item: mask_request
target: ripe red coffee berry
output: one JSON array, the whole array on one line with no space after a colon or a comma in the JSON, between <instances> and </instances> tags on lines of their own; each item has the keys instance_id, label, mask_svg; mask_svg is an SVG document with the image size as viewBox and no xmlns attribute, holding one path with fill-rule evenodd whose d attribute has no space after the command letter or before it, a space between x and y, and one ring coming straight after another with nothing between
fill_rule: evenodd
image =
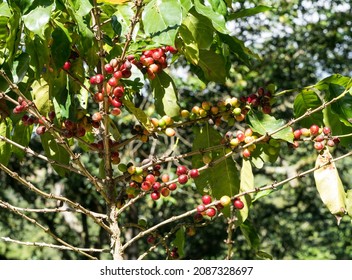
<instances>
[{"instance_id":1,"label":"ripe red coffee berry","mask_svg":"<svg viewBox=\"0 0 352 280\"><path fill-rule=\"evenodd\" d=\"M145 179L145 180L150 182L152 184L156 181L155 176L151 174L148 174Z\"/></svg>"},{"instance_id":2,"label":"ripe red coffee berry","mask_svg":"<svg viewBox=\"0 0 352 280\"><path fill-rule=\"evenodd\" d=\"M180 176L179 174L178 181L180 184L186 184L188 181L188 176L185 174L181 174Z\"/></svg>"},{"instance_id":3,"label":"ripe red coffee berry","mask_svg":"<svg viewBox=\"0 0 352 280\"><path fill-rule=\"evenodd\" d=\"M314 124L310 127L309 131L310 129L310 133L313 137L314 136L319 134L319 126Z\"/></svg>"},{"instance_id":4,"label":"ripe red coffee berry","mask_svg":"<svg viewBox=\"0 0 352 280\"><path fill-rule=\"evenodd\" d=\"M71 62L70 61L66 61L63 66L63 68L66 72L67 71L71 68Z\"/></svg>"},{"instance_id":5,"label":"ripe red coffee berry","mask_svg":"<svg viewBox=\"0 0 352 280\"><path fill-rule=\"evenodd\" d=\"M329 135L331 133L331 129L329 127L325 127L323 128L323 132L325 135Z\"/></svg>"},{"instance_id":6,"label":"ripe red coffee berry","mask_svg":"<svg viewBox=\"0 0 352 280\"><path fill-rule=\"evenodd\" d=\"M234 207L237 209L239 209L239 210L244 208L244 203L238 198L236 198L233 202Z\"/></svg>"},{"instance_id":7,"label":"ripe red coffee berry","mask_svg":"<svg viewBox=\"0 0 352 280\"><path fill-rule=\"evenodd\" d=\"M158 200L160 197L160 193L155 191L151 193L151 198L154 200Z\"/></svg>"},{"instance_id":8,"label":"ripe red coffee berry","mask_svg":"<svg viewBox=\"0 0 352 280\"><path fill-rule=\"evenodd\" d=\"M177 175L187 174L188 170L186 166L180 165L182 166L178 166L176 172Z\"/></svg>"},{"instance_id":9,"label":"ripe red coffee berry","mask_svg":"<svg viewBox=\"0 0 352 280\"><path fill-rule=\"evenodd\" d=\"M208 208L205 212L205 214L209 217L214 217L216 214L216 209L212 208Z\"/></svg>"},{"instance_id":10,"label":"ripe red coffee berry","mask_svg":"<svg viewBox=\"0 0 352 280\"><path fill-rule=\"evenodd\" d=\"M198 213L201 213L205 211L206 210L205 205L201 204L202 205L198 205L197 208L196 207Z\"/></svg>"},{"instance_id":11,"label":"ripe red coffee berry","mask_svg":"<svg viewBox=\"0 0 352 280\"><path fill-rule=\"evenodd\" d=\"M191 169L189 172L189 174L191 178L195 178L199 176L199 172L198 169Z\"/></svg>"},{"instance_id":12,"label":"ripe red coffee berry","mask_svg":"<svg viewBox=\"0 0 352 280\"><path fill-rule=\"evenodd\" d=\"M207 205L211 203L212 201L212 199L210 195L203 195L202 197L202 201L204 205Z\"/></svg>"},{"instance_id":13,"label":"ripe red coffee berry","mask_svg":"<svg viewBox=\"0 0 352 280\"><path fill-rule=\"evenodd\" d=\"M94 122L98 122L102 120L102 116L100 112L96 112L92 115L92 119Z\"/></svg>"},{"instance_id":14,"label":"ripe red coffee berry","mask_svg":"<svg viewBox=\"0 0 352 280\"><path fill-rule=\"evenodd\" d=\"M173 191L177 189L177 184L176 183L172 183L168 185L169 190Z\"/></svg>"}]
</instances>

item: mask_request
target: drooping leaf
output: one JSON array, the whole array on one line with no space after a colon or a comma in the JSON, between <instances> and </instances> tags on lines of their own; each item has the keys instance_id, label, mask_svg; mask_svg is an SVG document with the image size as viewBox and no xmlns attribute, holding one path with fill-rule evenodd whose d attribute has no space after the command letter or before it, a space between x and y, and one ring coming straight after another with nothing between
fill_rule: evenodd
<instances>
[{"instance_id":1,"label":"drooping leaf","mask_svg":"<svg viewBox=\"0 0 352 280\"><path fill-rule=\"evenodd\" d=\"M250 111L247 115L247 120L249 125L253 131L263 135L267 133L271 133L284 126L285 125L285 121L281 119L276 119L272 116L265 114L261 112L256 112ZM292 130L287 126L271 136L271 137L275 139L280 139L292 143L293 141L293 135Z\"/></svg>"},{"instance_id":2,"label":"drooping leaf","mask_svg":"<svg viewBox=\"0 0 352 280\"><path fill-rule=\"evenodd\" d=\"M224 83L226 79L227 74L225 66L225 60L223 56L214 52L215 51L209 50L200 50L199 53L199 60L198 64L201 69L202 69L206 79L209 81L213 81L219 83Z\"/></svg>"},{"instance_id":3,"label":"drooping leaf","mask_svg":"<svg viewBox=\"0 0 352 280\"><path fill-rule=\"evenodd\" d=\"M249 8L240 10L230 15L229 14L228 20L234 20L240 18L252 16L257 14L260 13L268 11L273 10L273 7L263 5L259 5L253 8Z\"/></svg>"},{"instance_id":4,"label":"drooping leaf","mask_svg":"<svg viewBox=\"0 0 352 280\"><path fill-rule=\"evenodd\" d=\"M352 189L348 189L350 190L347 190L346 195L346 210L348 215L352 218Z\"/></svg>"},{"instance_id":5,"label":"drooping leaf","mask_svg":"<svg viewBox=\"0 0 352 280\"><path fill-rule=\"evenodd\" d=\"M172 242L173 246L175 246L180 257L181 259L184 255L185 237L185 228L182 226L177 230L175 238Z\"/></svg>"},{"instance_id":6,"label":"drooping leaf","mask_svg":"<svg viewBox=\"0 0 352 280\"><path fill-rule=\"evenodd\" d=\"M49 133L44 133L41 137L41 142L46 156L50 159L54 160L59 163L62 164L68 165L70 159L69 155L65 149L57 143L56 139ZM67 174L68 170L64 168L54 164L52 164L52 166L57 173L61 176L63 177Z\"/></svg>"},{"instance_id":7,"label":"drooping leaf","mask_svg":"<svg viewBox=\"0 0 352 280\"><path fill-rule=\"evenodd\" d=\"M136 107L135 106L132 102L124 98L123 103L126 107L136 118L146 129L150 129L151 128L151 124L149 119L145 112L141 109Z\"/></svg>"},{"instance_id":8,"label":"drooping leaf","mask_svg":"<svg viewBox=\"0 0 352 280\"><path fill-rule=\"evenodd\" d=\"M7 165L11 155L11 145L8 143L0 139L0 163L1 163L6 166ZM1 122L0 123L0 135L4 137L9 138L11 137L10 132L11 134L12 122L10 118L7 118Z\"/></svg>"},{"instance_id":9,"label":"drooping leaf","mask_svg":"<svg viewBox=\"0 0 352 280\"><path fill-rule=\"evenodd\" d=\"M16 84L21 82L27 73L29 65L30 60L30 56L26 53L21 53L14 61L12 66L12 70L13 82L16 83Z\"/></svg>"},{"instance_id":10,"label":"drooping leaf","mask_svg":"<svg viewBox=\"0 0 352 280\"><path fill-rule=\"evenodd\" d=\"M210 6L206 6L202 4L199 0L194 0L194 3L196 11L206 17L211 21L214 28L221 33L225 34L229 34L231 32L227 29L226 25L226 21L223 15L214 11Z\"/></svg>"},{"instance_id":11,"label":"drooping leaf","mask_svg":"<svg viewBox=\"0 0 352 280\"><path fill-rule=\"evenodd\" d=\"M146 33L150 35L153 39L153 41L165 45L174 45L174 43L177 31L182 21L182 9L179 1L175 0L152 0L146 5L142 14L142 19L144 28Z\"/></svg>"},{"instance_id":12,"label":"drooping leaf","mask_svg":"<svg viewBox=\"0 0 352 280\"><path fill-rule=\"evenodd\" d=\"M350 94L346 94L341 98L340 98L335 102L332 103L331 106L332 111L339 119L344 125L348 126L352 126L352 97ZM330 85L329 83L329 90L327 94L327 100L329 101L337 97L345 91L344 87L340 85L331 83Z\"/></svg>"},{"instance_id":13,"label":"drooping leaf","mask_svg":"<svg viewBox=\"0 0 352 280\"><path fill-rule=\"evenodd\" d=\"M51 106L51 102L49 98L49 86L45 80L41 79L42 80L36 81L32 84L32 99L37 108L42 115L46 116L47 114L50 110Z\"/></svg>"},{"instance_id":14,"label":"drooping leaf","mask_svg":"<svg viewBox=\"0 0 352 280\"><path fill-rule=\"evenodd\" d=\"M58 27L52 32L53 43L51 47L51 52L54 63L57 69L61 68L68 59L70 55L71 51L71 39L67 34L62 28Z\"/></svg>"},{"instance_id":15,"label":"drooping leaf","mask_svg":"<svg viewBox=\"0 0 352 280\"><path fill-rule=\"evenodd\" d=\"M30 141L32 133L33 127L33 126L24 126L21 120L14 128L13 135L12 137L13 141L25 147L27 147ZM17 147L13 147L13 151L17 156L20 161L25 155L25 152Z\"/></svg>"},{"instance_id":16,"label":"drooping leaf","mask_svg":"<svg viewBox=\"0 0 352 280\"><path fill-rule=\"evenodd\" d=\"M255 189L254 188L254 178L251 163L248 159L243 159L242 166L240 173L240 192L244 192ZM247 218L249 213L249 208L251 204L251 195L247 194L246 195L240 198L244 204L244 207L240 210L236 211L237 217L236 225L237 224L239 225L246 221Z\"/></svg>"},{"instance_id":17,"label":"drooping leaf","mask_svg":"<svg viewBox=\"0 0 352 280\"><path fill-rule=\"evenodd\" d=\"M319 167L325 164L324 166L314 171L314 177L317 189L321 199L325 205L329 210L337 219L338 225L341 218L345 213L346 209L346 194L337 170L334 162L329 162L333 159L328 149L324 149L323 153L318 155L316 160L315 167Z\"/></svg>"},{"instance_id":18,"label":"drooping leaf","mask_svg":"<svg viewBox=\"0 0 352 280\"><path fill-rule=\"evenodd\" d=\"M239 173L235 163L231 158L227 158L219 163L201 172L199 177L195 178L195 182L198 192L202 194L208 193L218 199L225 195L232 196L238 193L240 188ZM193 144L192 150L196 151L219 144L222 138L220 134L212 127L207 124L203 128L195 127L193 129L195 137ZM192 168L198 168L204 166L203 155L196 155L192 157ZM222 147L221 149L213 151L209 155L213 161L217 160L225 155L225 151ZM225 217L230 215L229 209L225 206L224 211Z\"/></svg>"},{"instance_id":19,"label":"drooping leaf","mask_svg":"<svg viewBox=\"0 0 352 280\"><path fill-rule=\"evenodd\" d=\"M296 118L301 116L307 112L309 110L314 109L322 105L322 103L320 99L316 93L313 90L303 89L296 97L294 101L294 114ZM305 118L300 121L301 126L306 127L310 127L312 124L316 124L320 126L322 125L323 117L323 115L321 111L312 114Z\"/></svg>"},{"instance_id":20,"label":"drooping leaf","mask_svg":"<svg viewBox=\"0 0 352 280\"><path fill-rule=\"evenodd\" d=\"M252 223L248 220L245 221L245 222L240 225L240 227L241 231L250 247L255 250L259 250L258 249L260 245L260 241L259 236L255 228Z\"/></svg>"},{"instance_id":21,"label":"drooping leaf","mask_svg":"<svg viewBox=\"0 0 352 280\"><path fill-rule=\"evenodd\" d=\"M114 31L116 35L120 36L122 31L122 26L118 19L116 15L113 15L111 19L111 24Z\"/></svg>"},{"instance_id":22,"label":"drooping leaf","mask_svg":"<svg viewBox=\"0 0 352 280\"><path fill-rule=\"evenodd\" d=\"M49 22L51 15L52 9L52 5L50 5L45 7L43 6L39 6L34 9L27 14L23 16L23 20L26 27L37 35L43 38L44 31L48 22Z\"/></svg>"},{"instance_id":23,"label":"drooping leaf","mask_svg":"<svg viewBox=\"0 0 352 280\"><path fill-rule=\"evenodd\" d=\"M199 14L192 10L193 12L188 14L188 15L182 23L183 26L190 32L192 40L196 43L199 49L206 49L206 50L210 48L213 42L214 33L212 31L214 30L210 20L204 16L200 14Z\"/></svg>"},{"instance_id":24,"label":"drooping leaf","mask_svg":"<svg viewBox=\"0 0 352 280\"><path fill-rule=\"evenodd\" d=\"M151 85L153 93L155 100L155 105L157 113L162 116L167 115L171 117L175 117L179 116L180 108L178 104L177 97L176 87L172 79L166 72L162 71L163 72L158 73L155 78L151 81Z\"/></svg>"},{"instance_id":25,"label":"drooping leaf","mask_svg":"<svg viewBox=\"0 0 352 280\"><path fill-rule=\"evenodd\" d=\"M332 135L351 135L351 136L346 137L342 137L341 136L339 145L349 148L351 147L352 140L352 128L351 126L347 126L342 122L340 120L332 110L331 106L327 106L323 111L324 118L324 122L325 126L330 127Z\"/></svg>"},{"instance_id":26,"label":"drooping leaf","mask_svg":"<svg viewBox=\"0 0 352 280\"><path fill-rule=\"evenodd\" d=\"M270 254L261 250L260 249L257 253L256 251L256 255L259 259L266 260L273 260L273 256Z\"/></svg>"}]
</instances>

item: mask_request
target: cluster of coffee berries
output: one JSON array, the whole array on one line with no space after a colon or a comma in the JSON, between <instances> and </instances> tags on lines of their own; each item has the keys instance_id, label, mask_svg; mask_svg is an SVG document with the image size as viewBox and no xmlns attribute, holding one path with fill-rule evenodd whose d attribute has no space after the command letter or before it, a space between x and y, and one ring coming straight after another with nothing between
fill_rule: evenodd
<instances>
[{"instance_id":1,"label":"cluster of coffee berries","mask_svg":"<svg viewBox=\"0 0 352 280\"><path fill-rule=\"evenodd\" d=\"M167 63L167 59L166 54L169 53L173 54L177 53L177 51L174 47L170 46L164 46L159 48L143 51L142 55L138 58L140 59L134 59L130 61L137 66L142 72L147 74L149 79L154 79L158 73L159 73L168 66Z\"/></svg>"},{"instance_id":2,"label":"cluster of coffee berries","mask_svg":"<svg viewBox=\"0 0 352 280\"><path fill-rule=\"evenodd\" d=\"M26 100L24 100L20 95L18 98L18 105L13 109L13 113L15 114L19 114L26 110L28 108L28 104Z\"/></svg>"},{"instance_id":3,"label":"cluster of coffee berries","mask_svg":"<svg viewBox=\"0 0 352 280\"><path fill-rule=\"evenodd\" d=\"M270 103L272 95L271 95L270 91L266 90L262 87L260 87L257 91L256 93L253 93L247 96L244 96L240 98L241 102L246 103L252 107L255 108L261 108L262 112L266 114L270 114L271 112L271 103Z\"/></svg>"},{"instance_id":4,"label":"cluster of coffee berries","mask_svg":"<svg viewBox=\"0 0 352 280\"><path fill-rule=\"evenodd\" d=\"M144 143L148 142L150 133L148 130L144 128L140 125L136 125L132 128L131 133L133 135L138 135L140 140Z\"/></svg>"},{"instance_id":5,"label":"cluster of coffee berries","mask_svg":"<svg viewBox=\"0 0 352 280\"><path fill-rule=\"evenodd\" d=\"M165 174L161 175L160 171L161 167L160 165L155 165L155 166L144 169L141 167L136 166L131 163L126 165L122 164L119 165L119 171L126 172L131 175L130 179L129 186L126 191L129 198L133 198L140 192L149 192L152 200L158 200L161 196L165 197L169 196L170 192L177 189L176 183L166 184L169 180L169 175Z\"/></svg>"},{"instance_id":6,"label":"cluster of coffee berries","mask_svg":"<svg viewBox=\"0 0 352 280\"><path fill-rule=\"evenodd\" d=\"M293 131L294 136L294 140L293 147L296 148L299 146L299 141L307 139L306 140L314 141L314 148L318 151L319 151L323 150L326 146L330 147L334 147L336 145L341 141L338 137L333 137L331 134L331 129L328 127L319 127L318 125L314 124L307 128L303 128L297 129Z\"/></svg>"},{"instance_id":7,"label":"cluster of coffee berries","mask_svg":"<svg viewBox=\"0 0 352 280\"><path fill-rule=\"evenodd\" d=\"M119 142L109 139L109 145L111 153L110 156L111 163L116 165L120 163L120 156L118 151L119 147ZM103 158L104 156L104 142L103 140L99 140L98 142L91 143L91 147L96 151L98 152L100 158Z\"/></svg>"},{"instance_id":8,"label":"cluster of coffee berries","mask_svg":"<svg viewBox=\"0 0 352 280\"><path fill-rule=\"evenodd\" d=\"M86 121L79 122L75 122L69 119L65 119L62 124L62 132L63 136L67 138L76 137L83 137L86 133L88 124L84 123L88 120L85 118L83 119Z\"/></svg>"},{"instance_id":9,"label":"cluster of coffee berries","mask_svg":"<svg viewBox=\"0 0 352 280\"><path fill-rule=\"evenodd\" d=\"M257 135L253 135L253 130L250 128L248 128L243 131L242 130L238 130L233 133L231 132L227 132L222 140L221 144L225 144L226 145L230 147L228 148L234 149L253 142L253 141L257 139ZM255 144L250 144L249 146L243 149L242 154L243 157L248 158L251 156L251 152L255 150L256 146Z\"/></svg>"},{"instance_id":10,"label":"cluster of coffee berries","mask_svg":"<svg viewBox=\"0 0 352 280\"><path fill-rule=\"evenodd\" d=\"M187 166L181 165L177 167L176 172L177 177L178 175L177 181L182 185L187 183L190 177L191 178L195 178L199 176L199 171L198 169L194 169L188 170Z\"/></svg>"},{"instance_id":11,"label":"cluster of coffee berries","mask_svg":"<svg viewBox=\"0 0 352 280\"><path fill-rule=\"evenodd\" d=\"M172 118L166 115L165 115L159 119L157 118L151 118L151 122L153 125L155 131L158 132L164 132L167 136L172 137L176 134L176 133L175 129L171 127L174 122Z\"/></svg>"}]
</instances>

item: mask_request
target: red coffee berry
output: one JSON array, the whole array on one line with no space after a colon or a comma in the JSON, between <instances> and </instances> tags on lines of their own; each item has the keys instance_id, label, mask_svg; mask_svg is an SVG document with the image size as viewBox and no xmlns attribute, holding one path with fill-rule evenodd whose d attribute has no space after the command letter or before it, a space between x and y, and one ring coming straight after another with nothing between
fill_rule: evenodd
<instances>
[{"instance_id":1,"label":"red coffee berry","mask_svg":"<svg viewBox=\"0 0 352 280\"><path fill-rule=\"evenodd\" d=\"M212 199L210 195L203 195L202 197L202 201L204 205L207 205L211 203L212 201Z\"/></svg>"},{"instance_id":2,"label":"red coffee berry","mask_svg":"<svg viewBox=\"0 0 352 280\"><path fill-rule=\"evenodd\" d=\"M177 188L177 184L176 183L172 183L168 185L168 188L172 191L176 190Z\"/></svg>"},{"instance_id":3,"label":"red coffee berry","mask_svg":"<svg viewBox=\"0 0 352 280\"><path fill-rule=\"evenodd\" d=\"M154 191L159 191L161 187L161 184L158 182L154 182L156 183L153 183L152 187Z\"/></svg>"},{"instance_id":4,"label":"red coffee berry","mask_svg":"<svg viewBox=\"0 0 352 280\"><path fill-rule=\"evenodd\" d=\"M155 191L150 194L150 195L153 200L158 200L160 197L160 193Z\"/></svg>"},{"instance_id":5,"label":"red coffee berry","mask_svg":"<svg viewBox=\"0 0 352 280\"><path fill-rule=\"evenodd\" d=\"M209 217L214 217L216 214L216 209L214 208L208 208L205 212L205 214Z\"/></svg>"},{"instance_id":6,"label":"red coffee berry","mask_svg":"<svg viewBox=\"0 0 352 280\"><path fill-rule=\"evenodd\" d=\"M244 203L238 198L236 198L233 202L234 207L237 209L239 209L239 210L244 208Z\"/></svg>"},{"instance_id":7,"label":"red coffee berry","mask_svg":"<svg viewBox=\"0 0 352 280\"><path fill-rule=\"evenodd\" d=\"M36 130L36 133L39 135L41 135L45 133L46 129L46 127L44 126L38 126Z\"/></svg>"},{"instance_id":8,"label":"red coffee berry","mask_svg":"<svg viewBox=\"0 0 352 280\"><path fill-rule=\"evenodd\" d=\"M188 181L188 176L185 174L181 174L180 176L179 174L178 181L180 184L186 184Z\"/></svg>"},{"instance_id":9,"label":"red coffee berry","mask_svg":"<svg viewBox=\"0 0 352 280\"><path fill-rule=\"evenodd\" d=\"M104 69L105 67L105 71L109 74L112 74L114 71L114 67L110 64L105 64Z\"/></svg>"},{"instance_id":10,"label":"red coffee berry","mask_svg":"<svg viewBox=\"0 0 352 280\"><path fill-rule=\"evenodd\" d=\"M199 176L199 172L198 169L191 169L189 172L189 174L191 178L195 178Z\"/></svg>"},{"instance_id":11,"label":"red coffee berry","mask_svg":"<svg viewBox=\"0 0 352 280\"><path fill-rule=\"evenodd\" d=\"M294 138L295 139L297 140L300 139L300 138L302 134L302 133L301 129L298 129L293 132Z\"/></svg>"},{"instance_id":12,"label":"red coffee berry","mask_svg":"<svg viewBox=\"0 0 352 280\"><path fill-rule=\"evenodd\" d=\"M141 185L141 189L144 191L148 191L151 190L152 186L152 185L151 183L147 181L143 181Z\"/></svg>"},{"instance_id":13,"label":"red coffee berry","mask_svg":"<svg viewBox=\"0 0 352 280\"><path fill-rule=\"evenodd\" d=\"M201 213L205 211L206 209L205 205L201 204L202 205L198 205L197 208L196 207L198 213Z\"/></svg>"},{"instance_id":14,"label":"red coffee berry","mask_svg":"<svg viewBox=\"0 0 352 280\"><path fill-rule=\"evenodd\" d=\"M176 173L178 176L183 174L187 174L188 170L186 166L181 165L177 167Z\"/></svg>"},{"instance_id":15,"label":"red coffee berry","mask_svg":"<svg viewBox=\"0 0 352 280\"><path fill-rule=\"evenodd\" d=\"M151 174L148 174L145 179L145 180L150 182L152 185L156 180L155 176Z\"/></svg>"},{"instance_id":16,"label":"red coffee berry","mask_svg":"<svg viewBox=\"0 0 352 280\"><path fill-rule=\"evenodd\" d=\"M331 133L331 129L329 127L325 127L323 128L323 132L325 135L329 135Z\"/></svg>"},{"instance_id":17,"label":"red coffee berry","mask_svg":"<svg viewBox=\"0 0 352 280\"><path fill-rule=\"evenodd\" d=\"M324 149L324 143L322 142L315 142L314 144L314 148L318 151L322 151L320 150Z\"/></svg>"},{"instance_id":18,"label":"red coffee berry","mask_svg":"<svg viewBox=\"0 0 352 280\"><path fill-rule=\"evenodd\" d=\"M66 61L63 66L62 68L66 71L70 70L71 66L71 62L70 61Z\"/></svg>"},{"instance_id":19,"label":"red coffee berry","mask_svg":"<svg viewBox=\"0 0 352 280\"><path fill-rule=\"evenodd\" d=\"M309 131L310 129L310 133L313 137L314 136L319 134L319 129L320 129L318 125L313 124L310 128Z\"/></svg>"}]
</instances>

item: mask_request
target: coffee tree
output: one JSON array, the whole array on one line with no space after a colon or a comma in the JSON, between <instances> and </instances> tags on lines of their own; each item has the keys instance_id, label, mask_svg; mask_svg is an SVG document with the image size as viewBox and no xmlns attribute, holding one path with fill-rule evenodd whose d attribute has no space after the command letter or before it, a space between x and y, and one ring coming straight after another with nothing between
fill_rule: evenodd
<instances>
[{"instance_id":1,"label":"coffee tree","mask_svg":"<svg viewBox=\"0 0 352 280\"><path fill-rule=\"evenodd\" d=\"M221 91L215 100L191 99L195 92L204 90L195 84L191 97L180 97L173 65L179 63L205 85L222 85L228 82L234 61L247 67L260 58L228 30L227 22L272 10L266 6L235 10L231 1L168 0L134 1L74 1L8 1L0 3L0 170L24 187L28 193L42 200L41 206L23 207L20 201L0 198L1 209L31 223L51 238L52 243L41 243L2 236L2 241L71 251L90 259L97 259L105 252L113 259L128 258L128 249L136 246L141 260L156 250L162 258L171 259L183 258L186 238L197 234L197 229L221 222L228 238L224 241L228 249L223 258L231 259L236 246L233 241L234 233L240 231L251 245L256 231L248 219L256 201L277 191L288 182L313 174L317 189L317 196L339 223L351 215L351 192L340 179L335 162L352 155L348 149L351 138L351 78L335 74L315 84L277 92L275 85L260 85L249 94L239 93L235 96L225 96ZM294 154L296 147L314 146L315 166L286 179L259 186L254 183L254 171L276 162L286 145ZM109 241L101 248L87 248L68 242L65 235L56 233L54 221L44 224L37 216L63 215L70 212L80 224L94 223ZM42 173L33 167L32 176L10 168L13 160L23 162L31 158L44 162L46 169L53 169L54 178L68 178L71 183L62 189L70 189L67 196L63 190L51 189L38 181ZM276 104L289 95L294 95L293 119L282 119ZM144 219L133 213L144 205L150 206L151 217ZM345 153L337 157L332 156L338 145ZM188 210L180 207L186 195L191 202L187 204ZM80 197L88 193L94 202L82 201ZM258 250L258 257L267 258L271 256ZM3 188L11 188L11 184L1 183Z\"/></svg>"}]
</instances>

